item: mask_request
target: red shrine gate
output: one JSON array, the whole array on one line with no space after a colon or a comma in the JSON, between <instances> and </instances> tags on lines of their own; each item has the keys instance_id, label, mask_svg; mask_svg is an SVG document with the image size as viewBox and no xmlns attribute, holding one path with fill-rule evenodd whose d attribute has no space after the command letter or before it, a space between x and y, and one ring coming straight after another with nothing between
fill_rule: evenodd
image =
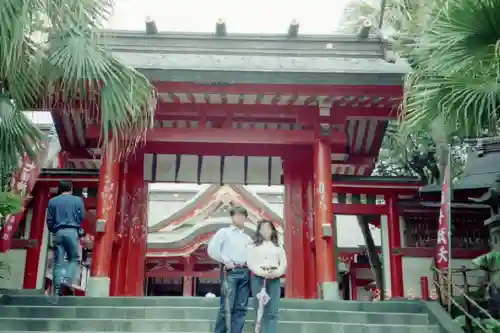
<instances>
[{"instance_id":1,"label":"red shrine gate","mask_svg":"<svg viewBox=\"0 0 500 333\"><path fill-rule=\"evenodd\" d=\"M154 128L147 132L145 145L124 161L120 161L112 143L102 151L98 147L100 131L98 119L94 119L84 110L52 110L65 158L62 167L79 169L100 168L96 200L96 237L92 257L91 275L87 290L88 295L139 295L143 293L147 227L147 183L155 181L285 185L285 247L290 260L285 289L288 297L313 297L319 289L323 298L338 298L334 214L373 214L373 209L380 213L397 217L394 207L398 193L385 193L388 204L383 206L333 204L332 190L341 185L335 183L335 175L369 176L373 169L388 120L395 118L406 67L387 61L382 41L378 38L361 39L345 36L272 37L266 36L227 36L223 38L205 35L117 33L107 43L116 55L151 79L157 90L158 99ZM193 54L185 54L187 45ZM362 184L358 193L365 194ZM169 53L166 58L157 53ZM135 44L140 39L141 47Z\"/></svg>"}]
</instances>

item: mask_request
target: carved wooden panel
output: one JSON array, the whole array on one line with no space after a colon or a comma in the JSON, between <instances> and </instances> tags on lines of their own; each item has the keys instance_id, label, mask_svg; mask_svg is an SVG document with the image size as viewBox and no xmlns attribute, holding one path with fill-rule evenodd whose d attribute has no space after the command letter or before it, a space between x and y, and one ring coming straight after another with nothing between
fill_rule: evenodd
<instances>
[{"instance_id":1,"label":"carved wooden panel","mask_svg":"<svg viewBox=\"0 0 500 333\"><path fill-rule=\"evenodd\" d=\"M488 249L489 234L488 230L484 225L482 220L475 218L453 216L452 221L452 247L460 249ZM438 217L432 218L425 216L414 216L405 218L406 226L404 233L407 247L435 247L437 239L437 221Z\"/></svg>"}]
</instances>

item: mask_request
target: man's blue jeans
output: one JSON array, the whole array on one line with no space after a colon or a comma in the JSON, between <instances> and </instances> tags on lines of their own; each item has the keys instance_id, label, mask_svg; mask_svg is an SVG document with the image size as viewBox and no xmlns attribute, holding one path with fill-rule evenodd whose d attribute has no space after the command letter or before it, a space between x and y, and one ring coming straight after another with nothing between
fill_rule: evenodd
<instances>
[{"instance_id":1,"label":"man's blue jeans","mask_svg":"<svg viewBox=\"0 0 500 333\"><path fill-rule=\"evenodd\" d=\"M56 231L54 240L55 246L55 253L53 275L53 282L56 291L60 290L60 284L63 282L71 286L71 283L75 276L77 265L79 242L78 228L63 228ZM65 263L65 257L67 261Z\"/></svg>"},{"instance_id":2,"label":"man's blue jeans","mask_svg":"<svg viewBox=\"0 0 500 333\"><path fill-rule=\"evenodd\" d=\"M279 307L281 292L281 286L280 279L278 278L276 279L268 279L266 282L266 291L270 298L269 302L265 305L260 328L261 333L277 333L277 327ZM264 279L261 277L254 275L252 279L252 294L254 301L254 308L257 313L258 307L258 301L256 295L262 290Z\"/></svg>"},{"instance_id":3,"label":"man's blue jeans","mask_svg":"<svg viewBox=\"0 0 500 333\"><path fill-rule=\"evenodd\" d=\"M241 333L243 329L248 302L250 287L250 274L248 268L236 268L227 272L227 281L229 289L229 304L231 307L231 332L228 331L226 327L225 316L225 297L222 288L224 276L223 272L221 272L221 288L220 307L215 326L214 333Z\"/></svg>"}]
</instances>

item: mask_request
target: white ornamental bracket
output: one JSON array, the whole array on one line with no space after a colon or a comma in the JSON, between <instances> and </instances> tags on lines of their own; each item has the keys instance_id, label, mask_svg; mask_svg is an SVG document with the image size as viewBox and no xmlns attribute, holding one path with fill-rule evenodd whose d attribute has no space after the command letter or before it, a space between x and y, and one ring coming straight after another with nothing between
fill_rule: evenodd
<instances>
[{"instance_id":1,"label":"white ornamental bracket","mask_svg":"<svg viewBox=\"0 0 500 333\"><path fill-rule=\"evenodd\" d=\"M330 117L332 104L325 103L321 103L318 105L319 111L319 116L322 117ZM331 134L331 125L328 123L320 122L320 136L330 136Z\"/></svg>"}]
</instances>

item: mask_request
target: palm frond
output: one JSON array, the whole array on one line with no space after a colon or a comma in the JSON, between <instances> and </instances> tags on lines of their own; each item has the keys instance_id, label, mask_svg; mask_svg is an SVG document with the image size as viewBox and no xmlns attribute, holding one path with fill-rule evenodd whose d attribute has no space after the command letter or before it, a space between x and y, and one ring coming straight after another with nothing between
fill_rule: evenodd
<instances>
[{"instance_id":1,"label":"palm frond","mask_svg":"<svg viewBox=\"0 0 500 333\"><path fill-rule=\"evenodd\" d=\"M100 23L110 15L111 2L101 0L87 0L83 1L71 0L71 6L63 5L65 15L57 15L52 21L54 32L49 40L49 55L47 59L47 74L51 82L61 82L59 86L64 105L72 105L75 99L90 102L99 102L100 120L102 127L102 138L105 146L110 137L122 137L133 132L132 140L113 141L117 144L125 144L124 148L120 146L122 152L129 152L133 150L145 131L152 123L152 111L154 100L154 91L148 80L134 69L123 64L116 59L108 52L98 45Z\"/></svg>"},{"instance_id":2,"label":"palm frond","mask_svg":"<svg viewBox=\"0 0 500 333\"><path fill-rule=\"evenodd\" d=\"M387 0L385 5L382 28L383 33L392 37L401 38L406 41L406 37L410 36L412 41L414 36L419 35L428 18L428 11L430 0ZM343 18L340 24L340 30L347 33L356 33L359 29L361 25L360 17L365 17L370 19L374 25L379 26L381 15L381 2L378 0L350 0L345 6Z\"/></svg>"},{"instance_id":3,"label":"palm frond","mask_svg":"<svg viewBox=\"0 0 500 333\"><path fill-rule=\"evenodd\" d=\"M0 191L4 190L8 176L17 167L20 160L26 155L31 159L35 160L41 148L41 144L44 137L40 131L22 112L18 110L14 101L8 95L0 95L0 151L1 155L0 164L0 179L1 187Z\"/></svg>"},{"instance_id":4,"label":"palm frond","mask_svg":"<svg viewBox=\"0 0 500 333\"><path fill-rule=\"evenodd\" d=\"M410 128L426 128L432 120L442 115L453 132L469 136L475 136L487 129L493 133L498 128L500 100L500 54L499 50L500 30L500 22L496 19L500 14L500 3L492 0L456 0L454 1L445 1L438 6L433 6L431 10L432 22L425 30L423 36L415 46L419 63L418 68L408 78L405 90L404 120Z\"/></svg>"},{"instance_id":5,"label":"palm frond","mask_svg":"<svg viewBox=\"0 0 500 333\"><path fill-rule=\"evenodd\" d=\"M123 153L130 153L136 146L152 123L152 110L155 106L154 89L147 79L136 71L114 58L110 52L99 45L99 37L101 25L111 16L113 2L109 0L4 0L0 4L0 86L6 89L9 97L15 101L18 110L40 107L62 107L64 112L83 112L87 114L91 111L100 110L97 114L102 125L102 136L104 145L112 136L128 139L115 142Z\"/></svg>"}]
</instances>

